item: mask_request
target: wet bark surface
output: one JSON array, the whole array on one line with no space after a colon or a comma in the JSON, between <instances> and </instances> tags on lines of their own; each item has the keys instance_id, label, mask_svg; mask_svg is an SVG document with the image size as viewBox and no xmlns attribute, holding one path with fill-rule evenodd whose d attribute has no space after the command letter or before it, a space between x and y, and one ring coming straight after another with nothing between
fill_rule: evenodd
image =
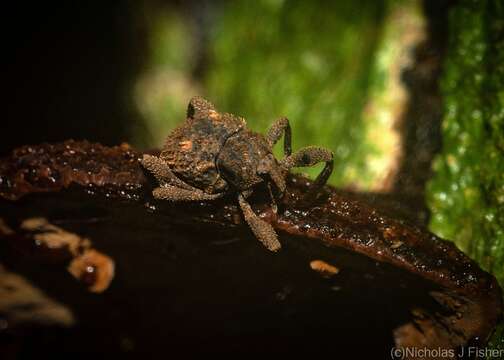
<instances>
[{"instance_id":1,"label":"wet bark surface","mask_svg":"<svg viewBox=\"0 0 504 360\"><path fill-rule=\"evenodd\" d=\"M485 343L502 311L501 292L494 278L483 271L452 244L415 225L415 216L401 200L368 194L357 194L326 187L313 202L304 201L303 195L309 187L309 180L299 176L290 176L287 193L275 214L270 207L266 189L257 188L251 200L252 208L278 230L283 250L271 254L253 237L232 197L213 202L191 203L168 203L154 200L150 192L158 185L137 163L141 154L126 145L110 147L84 142L68 142L21 147L0 161L0 215L6 226L0 228L0 261L8 270L21 275L49 296L70 309L77 322L69 327L26 322L21 327L9 324L9 313L2 313L1 345L4 353L29 358L36 354L82 353L112 353L134 358L143 353L162 355L206 353L210 352L259 354L290 353L347 353L388 356L392 346L426 346L451 348ZM84 251L50 247L36 239L37 231L29 232L22 225L24 220L41 217L68 232L90 240L97 251L113 259L115 272L108 288L99 293L88 290L100 277L103 268L97 263L86 269L78 281L66 268L73 258L81 256ZM310 265L316 259L338 271L323 274Z\"/></svg>"}]
</instances>

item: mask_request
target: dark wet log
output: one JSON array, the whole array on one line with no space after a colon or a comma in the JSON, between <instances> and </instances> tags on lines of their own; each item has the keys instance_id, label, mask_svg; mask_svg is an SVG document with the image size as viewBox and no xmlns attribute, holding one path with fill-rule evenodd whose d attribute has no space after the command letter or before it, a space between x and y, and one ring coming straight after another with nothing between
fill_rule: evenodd
<instances>
[{"instance_id":1,"label":"dark wet log","mask_svg":"<svg viewBox=\"0 0 504 360\"><path fill-rule=\"evenodd\" d=\"M134 310L126 306L111 310L106 306L136 290L149 301L160 306L153 293L165 302L170 310L141 311L131 318L138 330L129 330L137 335L116 335L127 343L132 342L143 351L149 346L156 348L163 343L157 333L148 341L136 331L148 331L148 321L170 321L184 329L173 336L177 339L198 339L217 352L228 346L236 350L243 346L265 350L269 346L278 350L278 343L303 333L307 350L315 338L327 350L334 344L345 344L354 336L355 344L368 341L385 351L388 346L439 346L454 348L471 343L483 344L491 333L502 311L501 292L494 278L482 270L451 243L441 239L401 218L402 212L384 202L368 201L373 195L360 195L326 187L312 204L302 200L310 181L300 176L290 176L287 193L275 214L270 207L266 190L259 187L251 199L254 209L279 231L283 249L277 254L270 254L250 233L232 196L214 202L178 204L155 201L150 194L156 183L138 164L140 154L126 145L110 148L97 144L69 141L64 143L22 147L0 161L0 214L15 234L4 235L2 263L24 274L65 303L70 303L88 329L95 329L99 317L108 311L118 318ZM51 276L34 269L33 264L47 263L46 257L34 261L33 244L22 245L33 240L23 232L24 240L19 237L21 220L41 215L58 226L90 238L98 249L113 258L118 268L110 289L100 295L107 303L93 313L86 298L62 274L61 284L55 285ZM334 276L321 276L314 271L326 262L322 269L337 269ZM221 337L234 335L235 346L225 345ZM95 338L94 346L114 346ZM274 329L285 331L279 338L264 339L277 333ZM324 260L316 267L309 268L313 260ZM197 316L187 318L186 307ZM114 332L114 320L110 319L109 330ZM368 320L384 326L369 326ZM28 255L33 263L20 260ZM70 287L71 291L61 290L61 286ZM130 301L139 307L139 299ZM237 314L235 319L228 312Z\"/></svg>"}]
</instances>

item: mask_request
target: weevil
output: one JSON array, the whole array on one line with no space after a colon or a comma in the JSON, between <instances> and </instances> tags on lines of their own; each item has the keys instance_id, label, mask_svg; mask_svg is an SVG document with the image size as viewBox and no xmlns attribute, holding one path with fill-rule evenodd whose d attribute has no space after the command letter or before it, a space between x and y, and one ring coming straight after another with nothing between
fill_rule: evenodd
<instances>
[{"instance_id":1,"label":"weevil","mask_svg":"<svg viewBox=\"0 0 504 360\"><path fill-rule=\"evenodd\" d=\"M314 190L325 184L333 169L333 155L331 151L321 147L309 146L292 153L291 146L291 130L288 119L283 117L275 121L265 136L248 129L244 118L228 113L219 113L212 103L200 97L193 97L188 105L186 121L169 134L159 156L146 155L140 160L143 167L153 174L159 185L153 191L153 197L158 200L179 201L204 201L217 199L230 194L235 194L245 220L256 237L271 251L277 251L282 247L272 226L255 214L247 200L257 186L263 183L267 185L275 209L275 196L282 197L286 189L286 177L290 168L311 166L324 161L325 166L312 185ZM272 148L284 135L284 159L278 160L273 156Z\"/></svg>"}]
</instances>

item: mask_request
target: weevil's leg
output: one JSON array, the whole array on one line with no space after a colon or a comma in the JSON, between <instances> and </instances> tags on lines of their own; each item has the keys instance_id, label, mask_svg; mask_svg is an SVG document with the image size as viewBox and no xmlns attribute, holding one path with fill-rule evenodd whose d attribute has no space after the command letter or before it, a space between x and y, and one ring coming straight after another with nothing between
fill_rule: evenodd
<instances>
[{"instance_id":1,"label":"weevil's leg","mask_svg":"<svg viewBox=\"0 0 504 360\"><path fill-rule=\"evenodd\" d=\"M285 176L285 170L280 167L276 166L272 166L269 170L269 176L276 186L280 194L283 195L286 189Z\"/></svg>"},{"instance_id":2,"label":"weevil's leg","mask_svg":"<svg viewBox=\"0 0 504 360\"><path fill-rule=\"evenodd\" d=\"M272 209L275 214L278 212L278 208L271 184L268 181L267 186L271 200L271 205Z\"/></svg>"},{"instance_id":3,"label":"weevil's leg","mask_svg":"<svg viewBox=\"0 0 504 360\"><path fill-rule=\"evenodd\" d=\"M288 169L295 167L309 167L321 162L326 162L325 166L321 173L317 177L313 184L313 192L324 185L331 174L333 169L333 153L327 149L319 147L310 146L301 149L281 161L281 165Z\"/></svg>"},{"instance_id":4,"label":"weevil's leg","mask_svg":"<svg viewBox=\"0 0 504 360\"><path fill-rule=\"evenodd\" d=\"M158 157L150 155L144 154L141 160L141 164L148 170L153 174L156 179L160 184L164 184L164 183L173 185L179 188L190 190L199 190L186 183L177 177L164 162L163 160Z\"/></svg>"},{"instance_id":5,"label":"weevil's leg","mask_svg":"<svg viewBox=\"0 0 504 360\"><path fill-rule=\"evenodd\" d=\"M200 190L189 190L169 185L164 185L153 190L153 197L159 200L178 201L197 201L212 200L217 199L223 196L223 194L207 194Z\"/></svg>"},{"instance_id":6,"label":"weevil's leg","mask_svg":"<svg viewBox=\"0 0 504 360\"><path fill-rule=\"evenodd\" d=\"M194 117L194 115L200 112L209 111L214 111L215 113L215 109L214 105L205 99L199 96L196 96L191 99L187 109L187 117L192 118Z\"/></svg>"},{"instance_id":7,"label":"weevil's leg","mask_svg":"<svg viewBox=\"0 0 504 360\"><path fill-rule=\"evenodd\" d=\"M286 117L282 117L275 122L271 127L268 132L266 137L269 144L272 148L276 144L284 133L284 156L290 156L292 152L291 147L291 130L290 126L289 121Z\"/></svg>"},{"instance_id":8,"label":"weevil's leg","mask_svg":"<svg viewBox=\"0 0 504 360\"><path fill-rule=\"evenodd\" d=\"M243 195L239 193L238 198L239 204L242 210L245 219L254 234L263 245L271 251L276 252L281 248L281 244L278 240L277 235L272 226L260 218L255 214Z\"/></svg>"}]
</instances>

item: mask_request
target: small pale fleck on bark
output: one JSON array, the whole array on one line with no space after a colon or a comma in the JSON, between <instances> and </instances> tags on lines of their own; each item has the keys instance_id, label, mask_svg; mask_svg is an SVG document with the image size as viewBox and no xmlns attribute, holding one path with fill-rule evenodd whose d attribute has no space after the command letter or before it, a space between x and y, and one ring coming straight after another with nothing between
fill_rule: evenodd
<instances>
[{"instance_id":1,"label":"small pale fleck on bark","mask_svg":"<svg viewBox=\"0 0 504 360\"><path fill-rule=\"evenodd\" d=\"M314 260L310 262L310 266L312 270L316 271L326 278L329 278L339 273L340 270L336 267L323 261L324 260Z\"/></svg>"}]
</instances>

